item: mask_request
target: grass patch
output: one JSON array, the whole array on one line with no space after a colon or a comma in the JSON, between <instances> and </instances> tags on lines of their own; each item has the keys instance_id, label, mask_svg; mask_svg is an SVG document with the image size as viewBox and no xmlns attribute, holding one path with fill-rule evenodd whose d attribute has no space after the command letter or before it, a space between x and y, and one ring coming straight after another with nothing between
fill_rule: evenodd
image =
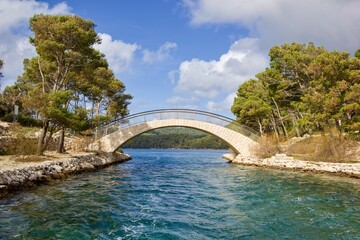
<instances>
[{"instance_id":1,"label":"grass patch","mask_svg":"<svg viewBox=\"0 0 360 240\"><path fill-rule=\"evenodd\" d=\"M11 123L9 126L9 132L10 132L12 136L17 137L35 137L35 133L39 131L40 129L41 128L31 127L26 127L22 126L18 123Z\"/></svg>"},{"instance_id":2,"label":"grass patch","mask_svg":"<svg viewBox=\"0 0 360 240\"><path fill-rule=\"evenodd\" d=\"M19 155L15 157L15 161L18 162L24 163L29 162L41 162L45 160L45 159L40 156L34 155Z\"/></svg>"},{"instance_id":3,"label":"grass patch","mask_svg":"<svg viewBox=\"0 0 360 240\"><path fill-rule=\"evenodd\" d=\"M275 155L282 152L280 147L280 143L278 139L277 139L275 135L265 135L261 137L260 137L257 145L251 148L252 155L253 154L259 158L267 158Z\"/></svg>"},{"instance_id":4,"label":"grass patch","mask_svg":"<svg viewBox=\"0 0 360 240\"><path fill-rule=\"evenodd\" d=\"M32 155L36 153L37 145L36 139L21 137L17 137L15 138L9 139L6 143L5 150L6 148L6 153L9 155L14 155L18 156L23 155Z\"/></svg>"},{"instance_id":5,"label":"grass patch","mask_svg":"<svg viewBox=\"0 0 360 240\"><path fill-rule=\"evenodd\" d=\"M339 132L335 129L329 129L320 135L314 136L309 137L290 146L286 151L287 154L295 156L300 157L305 160L313 161L334 162L352 162L356 161L357 151L359 144L351 138Z\"/></svg>"}]
</instances>

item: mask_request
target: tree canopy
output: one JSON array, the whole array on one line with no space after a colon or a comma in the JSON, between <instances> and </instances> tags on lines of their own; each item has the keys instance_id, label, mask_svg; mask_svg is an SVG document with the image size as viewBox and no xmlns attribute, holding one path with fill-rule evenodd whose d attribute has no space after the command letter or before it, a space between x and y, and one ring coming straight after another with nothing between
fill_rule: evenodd
<instances>
[{"instance_id":1,"label":"tree canopy","mask_svg":"<svg viewBox=\"0 0 360 240\"><path fill-rule=\"evenodd\" d=\"M43 126L38 145L38 154L42 154L47 144L46 136L51 136L55 129L60 129L60 140L58 150L60 152L64 151L63 146L64 130L68 128L75 130L82 130L96 126L102 122L128 114L127 106L130 102L131 95L125 93L125 85L117 78L109 67L104 55L93 48L94 44L102 42L95 30L95 25L92 21L71 15L41 15L36 15L30 19L30 27L34 34L30 39L30 43L35 46L37 55L30 59L24 59L24 74L20 76L16 85L22 90L22 105L28 111L40 116L43 122Z\"/></svg>"},{"instance_id":2,"label":"tree canopy","mask_svg":"<svg viewBox=\"0 0 360 240\"><path fill-rule=\"evenodd\" d=\"M348 52L329 51L321 47L317 47L312 43L306 44L293 43L272 47L269 53L271 66L256 75L256 79L252 79L240 85L231 111L238 117L238 121L256 128L262 133L273 133L286 136L291 135L300 135L322 130L328 126L336 126L343 131L354 131L360 129L360 65L359 50L353 59Z\"/></svg>"}]
</instances>

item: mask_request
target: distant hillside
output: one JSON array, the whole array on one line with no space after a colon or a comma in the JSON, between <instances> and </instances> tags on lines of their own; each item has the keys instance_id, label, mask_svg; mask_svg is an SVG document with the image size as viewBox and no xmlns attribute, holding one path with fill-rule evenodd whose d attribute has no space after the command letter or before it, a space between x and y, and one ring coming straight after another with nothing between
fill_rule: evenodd
<instances>
[{"instance_id":1,"label":"distant hillside","mask_svg":"<svg viewBox=\"0 0 360 240\"><path fill-rule=\"evenodd\" d=\"M143 134L134 138L122 146L122 148L171 148L194 149L227 149L228 145L224 142L218 138L211 135L198 130L194 129L179 127L173 127L171 128L165 128L151 131Z\"/></svg>"}]
</instances>

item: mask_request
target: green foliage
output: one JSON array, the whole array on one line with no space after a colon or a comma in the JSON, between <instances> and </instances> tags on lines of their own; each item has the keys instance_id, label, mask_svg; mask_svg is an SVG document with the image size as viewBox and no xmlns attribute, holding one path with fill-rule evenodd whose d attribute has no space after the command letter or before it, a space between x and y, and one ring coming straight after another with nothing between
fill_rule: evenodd
<instances>
[{"instance_id":1,"label":"green foliage","mask_svg":"<svg viewBox=\"0 0 360 240\"><path fill-rule=\"evenodd\" d=\"M254 80L249 80L243 84L239 87L237 97L235 100L231 110L238 118L240 123L246 125L255 129L258 128L260 133L264 132L263 125L266 125L265 119L271 112L271 107L268 103L269 96L268 95L260 81Z\"/></svg>"},{"instance_id":2,"label":"green foliage","mask_svg":"<svg viewBox=\"0 0 360 240\"><path fill-rule=\"evenodd\" d=\"M256 75L257 79L252 79L240 85L231 111L238 117L238 121L253 127L258 126L260 133L274 133L278 138L281 134L286 137L295 135L299 136L308 133L320 131L329 126L336 126L343 131L355 131L360 129L360 57L351 58L349 53L336 51L330 52L321 47L316 47L313 43L305 44L292 43L273 47L270 51L270 67Z\"/></svg>"},{"instance_id":3,"label":"green foliage","mask_svg":"<svg viewBox=\"0 0 360 240\"><path fill-rule=\"evenodd\" d=\"M33 114L40 115L44 122L42 133L39 140L39 155L43 151L44 139L49 127L51 134L59 128L63 133L66 127L78 131L82 131L100 124L111 119L128 114L127 108L132 95L124 94L125 86L121 81L115 78L113 71L108 68L108 64L103 54L93 48L93 44L102 42L95 30L95 24L88 20L72 15L41 15L36 15L30 19L30 27L34 34L30 41L36 47L37 56L24 61L24 73L18 80L18 86L22 85L25 90L21 92L23 107ZM58 151L62 151L64 147L60 147ZM60 140L60 146L64 142Z\"/></svg>"},{"instance_id":4,"label":"green foliage","mask_svg":"<svg viewBox=\"0 0 360 240\"><path fill-rule=\"evenodd\" d=\"M30 116L22 114L19 114L18 117L17 121L21 126L32 127L42 127L42 121L34 118ZM11 113L4 115L1 119L2 121L9 122L13 122L13 117L14 119L13 113Z\"/></svg>"},{"instance_id":5,"label":"green foliage","mask_svg":"<svg viewBox=\"0 0 360 240\"><path fill-rule=\"evenodd\" d=\"M360 58L360 49L359 49L354 53L356 54L354 54L356 58Z\"/></svg>"},{"instance_id":6,"label":"green foliage","mask_svg":"<svg viewBox=\"0 0 360 240\"><path fill-rule=\"evenodd\" d=\"M15 84L10 86L5 87L4 91L1 93L0 94L0 107L3 113L6 114L12 113L14 109L14 106L15 104L21 107L22 107L21 96L23 92L22 86L19 84Z\"/></svg>"},{"instance_id":7,"label":"green foliage","mask_svg":"<svg viewBox=\"0 0 360 240\"><path fill-rule=\"evenodd\" d=\"M193 149L227 149L228 145L219 139L213 136L203 132L194 129L182 128L163 128L165 129L154 130L143 134L132 139L122 146L122 148L170 148Z\"/></svg>"}]
</instances>

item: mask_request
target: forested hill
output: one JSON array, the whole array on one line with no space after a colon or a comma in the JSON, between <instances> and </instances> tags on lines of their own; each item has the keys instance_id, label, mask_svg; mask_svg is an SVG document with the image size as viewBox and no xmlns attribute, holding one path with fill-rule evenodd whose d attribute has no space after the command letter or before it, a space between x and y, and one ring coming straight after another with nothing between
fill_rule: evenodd
<instances>
[{"instance_id":1,"label":"forested hill","mask_svg":"<svg viewBox=\"0 0 360 240\"><path fill-rule=\"evenodd\" d=\"M165 128L151 131L138 136L134 138L122 146L122 148L164 148L199 149L227 149L229 146L218 138L198 130L186 128L178 127L173 127L171 128Z\"/></svg>"}]
</instances>

